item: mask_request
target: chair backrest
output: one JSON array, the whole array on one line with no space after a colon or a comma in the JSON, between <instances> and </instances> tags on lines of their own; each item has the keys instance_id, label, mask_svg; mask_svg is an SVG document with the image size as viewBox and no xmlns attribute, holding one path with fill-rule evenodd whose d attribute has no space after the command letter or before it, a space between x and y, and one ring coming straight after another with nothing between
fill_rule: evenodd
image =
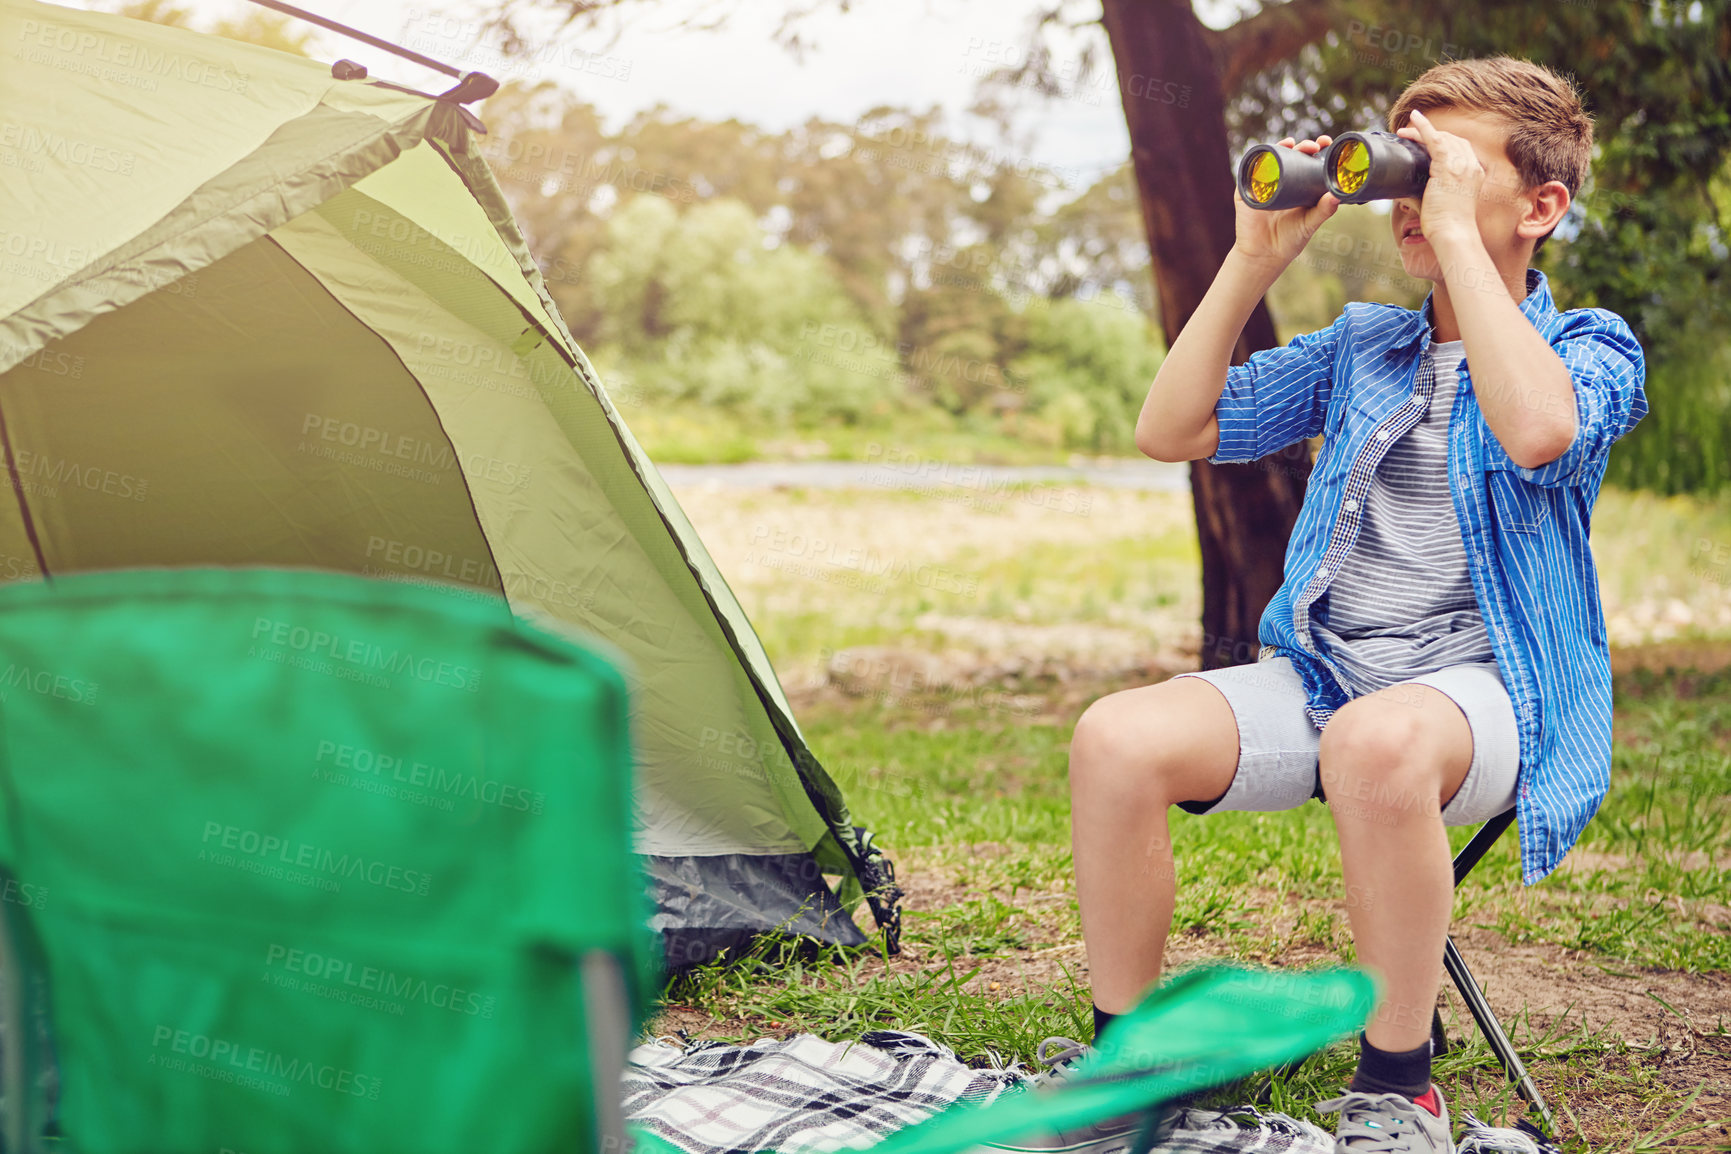
<instances>
[{"instance_id":1,"label":"chair backrest","mask_svg":"<svg viewBox=\"0 0 1731 1154\"><path fill-rule=\"evenodd\" d=\"M109 1152L367 1152L597 1150L600 1107L618 1096L615 1067L643 1013L656 972L646 897L631 848L630 753L624 680L602 652L513 620L501 602L430 588L315 572L154 570L83 575L0 589L0 905L6 929L4 1055L7 1149L36 1149L45 1130L82 1154Z\"/></svg>"}]
</instances>

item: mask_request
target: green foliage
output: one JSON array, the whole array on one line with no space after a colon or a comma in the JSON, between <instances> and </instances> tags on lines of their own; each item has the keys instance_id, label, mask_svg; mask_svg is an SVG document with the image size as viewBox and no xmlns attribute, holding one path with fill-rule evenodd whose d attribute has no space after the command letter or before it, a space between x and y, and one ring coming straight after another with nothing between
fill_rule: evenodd
<instances>
[{"instance_id":1,"label":"green foliage","mask_svg":"<svg viewBox=\"0 0 1731 1154\"><path fill-rule=\"evenodd\" d=\"M506 189L566 322L618 390L647 402L641 411L664 424L688 409L698 427L715 420L792 420L805 432L818 423L928 413L966 423L987 437L1049 452L1064 447L1129 451L1134 415L1152 375L1125 377L1127 365L1150 362L1142 302L1112 320L1087 322L1076 311L1031 323L1017 308L1026 301L1095 299L1119 304L1147 285L1147 252L1128 164L1079 192L1009 149L985 148L947 136L941 115L880 106L850 125L815 120L778 134L735 121L708 122L652 108L610 134L592 107L546 84L507 87L487 102L483 153ZM681 432L668 443L684 460L703 455L708 438ZM1017 357L1061 387L1039 386L1010 367ZM731 435L719 448L731 459L752 453ZM1092 353L1081 345L1097 331L1110 349Z\"/></svg>"},{"instance_id":2,"label":"green foliage","mask_svg":"<svg viewBox=\"0 0 1731 1154\"><path fill-rule=\"evenodd\" d=\"M1010 396L1014 391L1001 366L1002 350L1010 341L1013 315L1010 305L980 273L991 266L991 253L985 247L976 246L947 256L930 275L930 287L909 291L902 305L900 333L913 381L919 391L949 413L984 410Z\"/></svg>"},{"instance_id":3,"label":"green foliage","mask_svg":"<svg viewBox=\"0 0 1731 1154\"><path fill-rule=\"evenodd\" d=\"M1616 483L1665 493L1715 493L1731 482L1731 344L1724 335L1731 329L1731 280L1724 223L1731 208L1731 160L1725 160L1713 181L1683 182L1633 195L1609 191L1584 198L1581 236L1558 253L1553 265L1559 296L1573 305L1610 308L1630 322L1647 355L1646 391L1651 411L1610 456L1606 477Z\"/></svg>"},{"instance_id":4,"label":"green foliage","mask_svg":"<svg viewBox=\"0 0 1731 1154\"><path fill-rule=\"evenodd\" d=\"M746 205L730 198L707 201L682 214L665 198L643 195L627 203L608 221L605 247L594 256L587 271L600 311L595 361L651 398L738 409L777 419L838 415L851 420L872 409L885 389L881 367L894 362L850 355L849 349L888 347L887 339L872 330L818 255L787 245L771 245Z\"/></svg>"},{"instance_id":5,"label":"green foliage","mask_svg":"<svg viewBox=\"0 0 1731 1154\"><path fill-rule=\"evenodd\" d=\"M1673 352L1671 359L1658 363L1649 360L1645 389L1650 409L1637 427L1613 448L1607 463L1605 482L1632 488L1639 487L1663 494L1716 493L1731 485L1731 343Z\"/></svg>"},{"instance_id":6,"label":"green foliage","mask_svg":"<svg viewBox=\"0 0 1731 1154\"><path fill-rule=\"evenodd\" d=\"M1010 378L1025 385L1032 407L1059 425L1066 446L1102 453L1133 453L1135 421L1163 357L1153 328L1132 303L1108 291L1091 300L1034 298L1024 311L1025 346L1009 367Z\"/></svg>"},{"instance_id":7,"label":"green foliage","mask_svg":"<svg viewBox=\"0 0 1731 1154\"><path fill-rule=\"evenodd\" d=\"M925 410L1038 449L1130 452L1134 416L1149 379L1125 368L1144 357L1125 329L1103 326L1108 351L1085 347L1092 327L1051 302L1130 298L1149 316L1147 238L1129 163L1080 190L1023 159L1011 134L996 149L962 141L939 112L877 107L851 125L817 119L781 132L650 109L609 133L591 107L546 84L508 88L487 102L484 154L500 175L575 336L655 403L686 402L698 428L720 410L759 431L721 440L726 457L751 456L765 417L791 417L801 426ZM1651 413L1611 458L1610 478L1661 492L1715 491L1728 471L1725 331L1731 331L1724 222L1731 211L1731 74L1723 60L1731 35L1731 1L1566 4L1540 18L1522 6L1349 0L1320 40L1244 81L1225 109L1231 153L1251 141L1382 124L1395 97L1427 67L1447 58L1509 54L1541 62L1574 78L1596 123L1594 174L1559 233L1538 253L1560 306L1609 308L1628 319L1647 351ZM1416 308L1428 286L1405 275L1384 214L1351 205L1333 217L1269 294L1281 340L1326 326L1349 300L1382 300ZM680 237L711 269L702 285L673 285L666 271L649 276L655 239L612 227L641 194L661 202L658 228L719 200L743 206L726 238ZM715 246L741 251L747 215L771 246L725 275L714 275ZM727 320L675 324L665 316L670 288L692 309L715 302ZM638 295L622 306L590 271L613 268ZM680 434L673 448L685 458L703 456L707 438ZM766 288L778 276L787 307ZM628 308L637 328L619 328Z\"/></svg>"}]
</instances>

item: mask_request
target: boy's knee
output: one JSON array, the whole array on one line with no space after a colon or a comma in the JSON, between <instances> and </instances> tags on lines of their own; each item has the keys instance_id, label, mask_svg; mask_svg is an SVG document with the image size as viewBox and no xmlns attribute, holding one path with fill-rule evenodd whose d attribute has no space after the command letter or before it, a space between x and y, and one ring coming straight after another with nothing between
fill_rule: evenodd
<instances>
[{"instance_id":1,"label":"boy's knee","mask_svg":"<svg viewBox=\"0 0 1731 1154\"><path fill-rule=\"evenodd\" d=\"M1362 765L1374 768L1391 766L1398 762L1409 761L1422 743L1422 722L1411 709L1390 706L1370 698L1358 698L1338 710L1320 733L1319 756L1324 762L1333 761L1343 766Z\"/></svg>"},{"instance_id":2,"label":"boy's knee","mask_svg":"<svg viewBox=\"0 0 1731 1154\"><path fill-rule=\"evenodd\" d=\"M1078 766L1091 768L1116 761L1123 747L1121 708L1114 700L1120 694L1110 694L1095 701L1086 708L1075 724L1070 745L1070 757L1073 774Z\"/></svg>"},{"instance_id":3,"label":"boy's knee","mask_svg":"<svg viewBox=\"0 0 1731 1154\"><path fill-rule=\"evenodd\" d=\"M1070 746L1070 773L1072 793L1082 789L1097 797L1117 798L1128 804L1190 800L1178 779L1187 742L1182 731L1188 719L1152 687L1106 695L1090 705L1076 722Z\"/></svg>"},{"instance_id":4,"label":"boy's knee","mask_svg":"<svg viewBox=\"0 0 1731 1154\"><path fill-rule=\"evenodd\" d=\"M1367 821L1385 825L1400 825L1413 816L1434 813L1440 808L1438 774L1434 759L1422 757L1423 731L1409 711L1368 708L1353 710L1349 706L1336 713L1322 733L1319 745L1319 773L1328 804L1336 820Z\"/></svg>"},{"instance_id":5,"label":"boy's knee","mask_svg":"<svg viewBox=\"0 0 1731 1154\"><path fill-rule=\"evenodd\" d=\"M1121 692L1098 699L1086 709L1075 725L1070 746L1071 789L1141 791L1152 785L1150 771L1158 767L1150 764L1149 751L1135 739L1133 713L1127 708Z\"/></svg>"}]
</instances>

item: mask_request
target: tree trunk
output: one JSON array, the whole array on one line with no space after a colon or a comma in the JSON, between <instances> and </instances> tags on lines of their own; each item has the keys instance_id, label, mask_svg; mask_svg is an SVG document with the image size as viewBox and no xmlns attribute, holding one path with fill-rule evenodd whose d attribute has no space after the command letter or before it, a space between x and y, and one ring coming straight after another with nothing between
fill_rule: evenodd
<instances>
[{"instance_id":1,"label":"tree trunk","mask_svg":"<svg viewBox=\"0 0 1731 1154\"><path fill-rule=\"evenodd\" d=\"M1117 68L1164 331L1170 345L1194 312L1235 241L1233 186L1220 74L1208 31L1197 19L1188 0L1103 0L1104 22ZM1191 480L1200 544L1203 590L1201 667L1206 669L1255 661L1260 645L1256 631L1262 612L1282 582L1285 551L1306 487L1312 461L1303 442L1252 464L1216 466L1200 459L1191 463ZM1252 352L1278 344L1266 305L1258 304L1236 343L1231 363L1243 363Z\"/></svg>"}]
</instances>

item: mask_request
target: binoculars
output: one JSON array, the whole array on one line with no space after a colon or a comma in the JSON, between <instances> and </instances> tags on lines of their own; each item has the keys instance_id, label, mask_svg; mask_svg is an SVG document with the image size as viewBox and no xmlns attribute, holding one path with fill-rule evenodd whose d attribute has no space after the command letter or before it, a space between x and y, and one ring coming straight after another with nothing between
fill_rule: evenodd
<instances>
[{"instance_id":1,"label":"binoculars","mask_svg":"<svg viewBox=\"0 0 1731 1154\"><path fill-rule=\"evenodd\" d=\"M1246 150L1237 166L1237 186L1242 201L1252 209L1271 210L1314 206L1326 191L1343 203L1359 203L1409 196L1421 196L1429 175L1430 156L1421 143L1381 130L1344 133L1319 154L1306 154L1294 148L1258 143Z\"/></svg>"}]
</instances>

